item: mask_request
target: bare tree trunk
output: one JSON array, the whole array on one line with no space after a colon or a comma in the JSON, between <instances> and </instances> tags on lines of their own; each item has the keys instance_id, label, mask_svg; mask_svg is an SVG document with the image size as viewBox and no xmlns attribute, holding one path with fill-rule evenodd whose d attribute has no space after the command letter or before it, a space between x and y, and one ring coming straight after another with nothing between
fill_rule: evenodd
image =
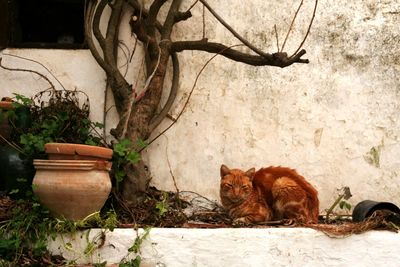
<instances>
[{"instance_id":1,"label":"bare tree trunk","mask_svg":"<svg viewBox=\"0 0 400 267\"><path fill-rule=\"evenodd\" d=\"M167 114L175 99L178 86L179 66L176 53L186 50L195 50L218 54L234 61L256 66L269 66L286 67L296 63L308 63L307 59L300 58L305 54L305 50L300 50L307 36L314 18L318 0L315 0L315 7L306 36L295 53L289 57L283 50L271 55L259 50L248 41L242 37L224 21L218 15L205 0L199 0L221 24L246 46L251 49L253 53L244 53L220 43L210 42L205 38L201 40L177 41L172 41L171 34L173 27L181 21L189 19L192 15L190 9L184 12L178 11L183 0L172 0L168 13L162 24L157 19L160 8L169 0L153 0L148 9L144 8L139 0L89 0L85 17L85 32L88 45L95 59L105 72L107 76L107 80L113 93L117 110L120 116L120 121L112 133L117 139L128 138L135 144L139 140L147 140L151 133ZM131 87L118 69L117 62L118 33L120 28L122 11L127 9L128 5L133 9L132 17L130 24L132 32L145 48L148 85L143 96L139 100L135 99ZM137 165L125 165L124 169L127 175L123 183L122 192L124 200L135 204L141 201L142 197L147 190L150 178L147 168L141 160ZM174 71L172 85L167 102L161 110L160 114L156 114L161 98L164 87L164 82L166 70L171 56ZM111 13L108 23L105 36L100 32L100 19L107 6L111 8ZM95 45L94 38L98 41L100 48Z\"/></svg>"},{"instance_id":2,"label":"bare tree trunk","mask_svg":"<svg viewBox=\"0 0 400 267\"><path fill-rule=\"evenodd\" d=\"M134 142L138 140L147 140L153 129L151 129L151 120L155 117L157 108L159 105L164 85L164 80L167 68L169 58L169 54L166 48L162 48L159 63L145 94L141 100L133 105L127 128L126 137ZM127 201L134 203L138 202L146 191L150 181L150 177L146 167L141 160L139 163L133 166L126 166L125 170L127 174L123 184L123 198Z\"/></svg>"}]
</instances>

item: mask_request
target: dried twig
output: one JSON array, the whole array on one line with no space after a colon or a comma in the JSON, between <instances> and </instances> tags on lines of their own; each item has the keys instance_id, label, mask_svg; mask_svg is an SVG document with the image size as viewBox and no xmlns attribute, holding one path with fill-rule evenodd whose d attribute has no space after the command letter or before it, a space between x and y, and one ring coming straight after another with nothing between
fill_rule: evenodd
<instances>
[{"instance_id":1,"label":"dried twig","mask_svg":"<svg viewBox=\"0 0 400 267\"><path fill-rule=\"evenodd\" d=\"M196 0L188 9L189 10L185 11L185 13L190 11L198 2L200 0Z\"/></svg>"},{"instance_id":2,"label":"dried twig","mask_svg":"<svg viewBox=\"0 0 400 267\"><path fill-rule=\"evenodd\" d=\"M205 19L205 8L203 4L202 11L202 30L203 34L202 38L204 39L206 34L205 33L205 24L206 26Z\"/></svg>"},{"instance_id":3,"label":"dried twig","mask_svg":"<svg viewBox=\"0 0 400 267\"><path fill-rule=\"evenodd\" d=\"M277 51L279 53L281 51L279 45L278 31L277 30L276 24L275 23L274 27L276 39Z\"/></svg>"},{"instance_id":4,"label":"dried twig","mask_svg":"<svg viewBox=\"0 0 400 267\"><path fill-rule=\"evenodd\" d=\"M217 14L205 0L200 0L200 1L210 12L224 27L228 30L239 40L245 45L259 55L263 57L268 57L271 55L260 50L254 46L247 40L244 38L239 34L226 22Z\"/></svg>"},{"instance_id":5,"label":"dried twig","mask_svg":"<svg viewBox=\"0 0 400 267\"><path fill-rule=\"evenodd\" d=\"M11 142L6 138L2 135L0 133L0 139L4 141L6 143L11 147L20 153L25 155L25 152L16 144L12 142Z\"/></svg>"},{"instance_id":6,"label":"dried twig","mask_svg":"<svg viewBox=\"0 0 400 267\"><path fill-rule=\"evenodd\" d=\"M11 54L5 53L1 53L4 55L19 58L24 60L33 62L40 65L41 66L53 77L64 90L67 90L57 77L43 64L38 61L24 57ZM55 89L54 85L50 83L53 88Z\"/></svg>"},{"instance_id":7,"label":"dried twig","mask_svg":"<svg viewBox=\"0 0 400 267\"><path fill-rule=\"evenodd\" d=\"M169 169L170 174L173 180L174 185L176 192L175 197L176 195L176 200L178 204L178 207L179 211L182 211L182 207L181 202L179 197L179 193L180 191L177 185L176 179L173 173L170 162L168 154L168 137L164 135L167 141L167 144L165 148L166 158Z\"/></svg>"},{"instance_id":8,"label":"dried twig","mask_svg":"<svg viewBox=\"0 0 400 267\"><path fill-rule=\"evenodd\" d=\"M297 10L296 11L294 16L292 20L289 28L283 43L281 48L280 51L283 51L289 35L293 28L294 23L300 10L304 0L301 0L301 1Z\"/></svg>"},{"instance_id":9,"label":"dried twig","mask_svg":"<svg viewBox=\"0 0 400 267\"><path fill-rule=\"evenodd\" d=\"M193 85L191 90L190 91L188 97L185 102L183 107L179 113L178 114L175 120L166 128L162 131L156 136L154 138L147 142L148 144L148 146L154 142L156 140L162 135L166 132L177 122L184 112L185 111L190 99L197 84L199 77L206 67L216 56L220 55L223 51L220 51L220 53L217 53L208 60L203 66L200 70L196 77ZM234 45L229 47L226 49L230 49L234 47L241 46L243 45ZM140 152L145 148L143 148L138 151Z\"/></svg>"},{"instance_id":10,"label":"dried twig","mask_svg":"<svg viewBox=\"0 0 400 267\"><path fill-rule=\"evenodd\" d=\"M0 58L0 67L6 70L13 71L28 72L33 73L39 76L45 80L45 81L49 83L52 89L55 90L54 84L44 75L40 73L37 71L25 69L18 68L14 68L6 67L3 65L2 64L2 58ZM9 54L4 54L7 55ZM27 60L29 60L28 58Z\"/></svg>"},{"instance_id":11,"label":"dried twig","mask_svg":"<svg viewBox=\"0 0 400 267\"><path fill-rule=\"evenodd\" d=\"M310 30L314 20L317 8L318 2L318 0L315 0L315 4L312 17L305 36L304 37L303 41L301 43L298 48L289 58L291 58L295 57L298 52L299 52L306 40L310 32Z\"/></svg>"}]
</instances>

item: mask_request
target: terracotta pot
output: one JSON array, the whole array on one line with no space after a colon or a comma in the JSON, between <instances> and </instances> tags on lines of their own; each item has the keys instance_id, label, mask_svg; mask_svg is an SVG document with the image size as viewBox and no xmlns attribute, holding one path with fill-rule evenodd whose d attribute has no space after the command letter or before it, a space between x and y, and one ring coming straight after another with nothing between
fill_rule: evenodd
<instances>
[{"instance_id":1,"label":"terracotta pot","mask_svg":"<svg viewBox=\"0 0 400 267\"><path fill-rule=\"evenodd\" d=\"M85 160L108 160L112 158L113 150L108 148L88 145L79 144L63 143L46 143L45 146L45 151L48 156L49 160L72 160L76 159Z\"/></svg>"},{"instance_id":2,"label":"terracotta pot","mask_svg":"<svg viewBox=\"0 0 400 267\"><path fill-rule=\"evenodd\" d=\"M109 173L112 163L105 161L75 160L34 160L34 164L36 171L33 181L33 191L39 198L40 203L49 209L55 217L73 220L80 220L101 209L106 201L111 190L111 183Z\"/></svg>"},{"instance_id":3,"label":"terracotta pot","mask_svg":"<svg viewBox=\"0 0 400 267\"><path fill-rule=\"evenodd\" d=\"M3 101L0 101L0 108L10 110L8 109L13 109L12 102L12 100L7 100Z\"/></svg>"}]
</instances>

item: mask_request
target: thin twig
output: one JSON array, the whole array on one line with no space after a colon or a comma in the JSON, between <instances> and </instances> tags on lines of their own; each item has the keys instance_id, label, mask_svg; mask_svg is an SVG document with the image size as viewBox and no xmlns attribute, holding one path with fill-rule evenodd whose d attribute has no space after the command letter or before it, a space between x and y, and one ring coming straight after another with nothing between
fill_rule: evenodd
<instances>
[{"instance_id":1,"label":"thin twig","mask_svg":"<svg viewBox=\"0 0 400 267\"><path fill-rule=\"evenodd\" d=\"M204 39L205 37L205 8L203 4L202 13L202 20L203 34L202 38Z\"/></svg>"},{"instance_id":2,"label":"thin twig","mask_svg":"<svg viewBox=\"0 0 400 267\"><path fill-rule=\"evenodd\" d=\"M11 147L18 151L18 152L23 154L26 155L22 149L23 148L21 148L17 145L15 143L11 142L4 137L4 136L0 134L0 139L1 139L5 142Z\"/></svg>"},{"instance_id":3,"label":"thin twig","mask_svg":"<svg viewBox=\"0 0 400 267\"><path fill-rule=\"evenodd\" d=\"M109 110L108 108L107 110L108 100L108 93L110 86L110 82L109 84L108 78L106 84L104 91L104 97L103 114L103 138L106 139L106 120L107 114Z\"/></svg>"},{"instance_id":4,"label":"thin twig","mask_svg":"<svg viewBox=\"0 0 400 267\"><path fill-rule=\"evenodd\" d=\"M331 206L326 212L326 221L329 222L330 220L330 216L333 210L339 203L344 197L344 194L340 194Z\"/></svg>"},{"instance_id":5,"label":"thin twig","mask_svg":"<svg viewBox=\"0 0 400 267\"><path fill-rule=\"evenodd\" d=\"M213 201L206 197L196 192L192 191L191 191L185 190L187 191L181 191L180 193L181 195L185 193L190 193L198 196L196 197L194 197L191 202L193 202L193 200L200 198L205 200L209 202L211 204L217 208L222 209L224 209L223 206L219 205L217 202ZM209 208L208 210L210 210Z\"/></svg>"},{"instance_id":6,"label":"thin twig","mask_svg":"<svg viewBox=\"0 0 400 267\"><path fill-rule=\"evenodd\" d=\"M166 132L177 122L184 112L186 108L196 86L198 81L199 77L209 63L217 56L224 52L224 50L239 46L244 46L241 44L236 44L238 45L233 45L229 47L227 47L223 50L218 53L217 53L210 58L203 66L200 70L196 77L195 81L187 99L186 100L182 109L179 113L174 121L166 128L158 134L158 135L148 142L147 141L148 146L154 142L156 140L162 135ZM143 148L138 151L140 152L145 148Z\"/></svg>"},{"instance_id":7,"label":"thin twig","mask_svg":"<svg viewBox=\"0 0 400 267\"><path fill-rule=\"evenodd\" d=\"M118 41L118 45L123 53L125 58L126 62L120 66L119 67L119 68L126 67L123 76L126 77L129 67L129 62L131 57L130 53L129 48L123 41L119 40ZM123 49L124 47L125 49ZM126 49L126 51L124 50Z\"/></svg>"},{"instance_id":8,"label":"thin twig","mask_svg":"<svg viewBox=\"0 0 400 267\"><path fill-rule=\"evenodd\" d=\"M274 27L276 39L277 49L278 54L280 52L279 41L277 28L275 23Z\"/></svg>"},{"instance_id":9,"label":"thin twig","mask_svg":"<svg viewBox=\"0 0 400 267\"><path fill-rule=\"evenodd\" d=\"M134 39L135 37L135 41L132 53L131 54L129 61L129 63L131 63L137 47L138 39L135 35Z\"/></svg>"},{"instance_id":10,"label":"thin twig","mask_svg":"<svg viewBox=\"0 0 400 267\"><path fill-rule=\"evenodd\" d=\"M168 165L170 174L173 180L174 185L176 192L176 199L178 203L178 207L179 211L182 211L181 202L179 197L179 193L180 191L177 185L176 179L173 173L169 159L168 152L168 138L165 134L164 137L166 138L167 142L165 149L167 163Z\"/></svg>"},{"instance_id":11,"label":"thin twig","mask_svg":"<svg viewBox=\"0 0 400 267\"><path fill-rule=\"evenodd\" d=\"M189 8L188 10L183 13L189 12L196 4L197 4L199 0L196 0Z\"/></svg>"},{"instance_id":12,"label":"thin twig","mask_svg":"<svg viewBox=\"0 0 400 267\"><path fill-rule=\"evenodd\" d=\"M283 50L288 39L288 37L293 28L294 23L300 10L304 0L301 0L301 1L297 10L296 11L294 16L292 20L289 28L283 43L280 51L284 51Z\"/></svg>"},{"instance_id":13,"label":"thin twig","mask_svg":"<svg viewBox=\"0 0 400 267\"><path fill-rule=\"evenodd\" d=\"M263 57L270 57L270 55L260 50L254 46L247 40L240 35L227 23L215 12L205 0L199 0L210 12L225 28L229 31L239 40L245 45L253 51L259 55Z\"/></svg>"},{"instance_id":14,"label":"thin twig","mask_svg":"<svg viewBox=\"0 0 400 267\"><path fill-rule=\"evenodd\" d=\"M41 66L55 79L64 90L67 90L63 85L51 71L43 64L38 61L24 57L11 54L5 53L1 53L4 55L18 58L29 61L33 62L40 65ZM51 83L50 83L53 87L55 89L54 85Z\"/></svg>"},{"instance_id":15,"label":"thin twig","mask_svg":"<svg viewBox=\"0 0 400 267\"><path fill-rule=\"evenodd\" d=\"M310 30L314 20L317 8L318 2L318 0L315 0L315 4L312 17L309 25L305 36L303 40L296 51L294 52L292 56L289 57L292 58L299 52L306 40L310 32Z\"/></svg>"},{"instance_id":16,"label":"thin twig","mask_svg":"<svg viewBox=\"0 0 400 267\"><path fill-rule=\"evenodd\" d=\"M38 75L48 82L53 90L55 90L55 88L52 82L44 75L36 71L32 70L16 68L12 68L6 67L3 65L2 64L2 58L0 58L0 67L6 70L13 71L27 72L34 73Z\"/></svg>"}]
</instances>

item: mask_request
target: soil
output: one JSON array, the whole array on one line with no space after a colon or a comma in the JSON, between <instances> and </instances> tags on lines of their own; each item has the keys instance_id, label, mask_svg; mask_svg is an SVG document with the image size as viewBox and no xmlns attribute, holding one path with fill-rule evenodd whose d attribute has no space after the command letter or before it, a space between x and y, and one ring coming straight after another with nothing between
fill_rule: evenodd
<instances>
[{"instance_id":1,"label":"soil","mask_svg":"<svg viewBox=\"0 0 400 267\"><path fill-rule=\"evenodd\" d=\"M384 211L378 211L366 220L360 223L356 223L352 222L350 217L335 217L327 223L325 216L320 216L320 222L317 224L299 224L292 220L273 221L255 225L233 225L231 220L228 215L218 203L210 200L194 192L185 191L177 193L160 191L153 187L149 189L146 197L142 204L135 206L129 206L120 199L117 194L113 193L107 202L103 209L104 213L111 208L115 210L119 224L118 228L170 227L191 228L212 228L247 227L256 228L279 227L307 227L321 231L329 236L336 237L344 237L353 234L358 234L369 230L382 229L397 232L400 228L400 215L392 212ZM11 219L11 210L18 205L17 201L11 200L8 196L0 195L0 224L5 221ZM59 266L63 264L63 259L49 255L43 255L40 260L34 258L34 263L46 265L45 266L49 264ZM21 260L25 260L29 265L33 260L28 254Z\"/></svg>"}]
</instances>

